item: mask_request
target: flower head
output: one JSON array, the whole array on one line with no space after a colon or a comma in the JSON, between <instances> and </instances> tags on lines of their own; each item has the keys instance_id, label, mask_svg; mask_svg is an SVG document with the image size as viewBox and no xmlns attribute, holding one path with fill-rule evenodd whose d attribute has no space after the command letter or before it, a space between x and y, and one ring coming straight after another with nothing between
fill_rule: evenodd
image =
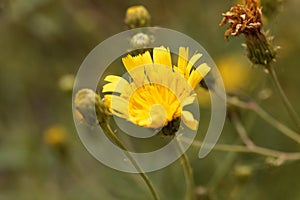
<instances>
[{"instance_id":1,"label":"flower head","mask_svg":"<svg viewBox=\"0 0 300 200\"><path fill-rule=\"evenodd\" d=\"M194 130L198 128L198 121L194 119L193 115L190 111L183 110L183 107L193 103L196 96L193 92L193 90L210 70L206 63L200 64L197 68L193 67L197 60L201 57L201 53L195 54L188 61L188 49L180 47L177 66L173 65L171 55L169 50L163 47L153 48L153 59L149 51L135 56L128 55L122 59L124 65L131 78L129 81L124 78L118 76L112 75L107 76L104 80L110 82L103 86L102 92L105 93L106 104L112 114L125 119L139 126L156 129L157 128L166 127L170 123L181 118L188 127Z\"/></svg>"},{"instance_id":2,"label":"flower head","mask_svg":"<svg viewBox=\"0 0 300 200\"><path fill-rule=\"evenodd\" d=\"M276 54L276 49L271 44L272 37L268 38L262 29L262 13L259 4L258 0L245 0L245 5L238 4L234 6L227 12L222 14L223 18L219 26L225 25L228 21L229 27L225 32L225 37L228 41L228 36L239 36L240 34L244 34L246 39L246 44L248 52L248 57L253 64L267 65L271 62L275 60Z\"/></svg>"},{"instance_id":3,"label":"flower head","mask_svg":"<svg viewBox=\"0 0 300 200\"><path fill-rule=\"evenodd\" d=\"M256 0L246 0L246 4L244 5L237 4L237 5L232 7L228 12L222 14L223 18L223 19L220 24L222 26L226 24L228 22L231 26L226 30L225 35L225 37L227 40L229 35L236 36L243 33L247 34L250 32L260 32L262 25L262 15L261 10L258 6L258 1Z\"/></svg>"},{"instance_id":4,"label":"flower head","mask_svg":"<svg viewBox=\"0 0 300 200\"><path fill-rule=\"evenodd\" d=\"M64 143L65 143L66 137L66 131L65 127L64 127L60 125L54 125L45 130L44 135L44 139L45 143L49 144L50 145L60 145Z\"/></svg>"},{"instance_id":5,"label":"flower head","mask_svg":"<svg viewBox=\"0 0 300 200\"><path fill-rule=\"evenodd\" d=\"M127 9L125 19L125 24L131 29L135 28L146 27L150 25L151 17L148 11L144 6L140 5L136 6L132 6Z\"/></svg>"}]
</instances>

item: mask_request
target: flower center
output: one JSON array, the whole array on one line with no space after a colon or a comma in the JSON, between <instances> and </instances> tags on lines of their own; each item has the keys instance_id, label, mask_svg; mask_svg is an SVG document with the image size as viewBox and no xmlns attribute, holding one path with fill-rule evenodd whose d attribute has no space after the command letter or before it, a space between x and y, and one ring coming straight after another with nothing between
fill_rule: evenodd
<instances>
[{"instance_id":1,"label":"flower center","mask_svg":"<svg viewBox=\"0 0 300 200\"><path fill-rule=\"evenodd\" d=\"M181 116L181 108L180 103L175 94L171 90L164 86L157 84L145 84L134 91L129 100L129 116L131 121L135 121L138 125L147 127L156 128L162 127L166 125L175 118Z\"/></svg>"}]
</instances>

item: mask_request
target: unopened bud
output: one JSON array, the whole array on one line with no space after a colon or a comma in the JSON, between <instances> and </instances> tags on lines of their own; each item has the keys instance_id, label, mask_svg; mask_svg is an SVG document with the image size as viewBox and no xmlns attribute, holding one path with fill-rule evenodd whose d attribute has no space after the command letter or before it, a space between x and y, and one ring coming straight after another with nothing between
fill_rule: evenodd
<instances>
[{"instance_id":1,"label":"unopened bud","mask_svg":"<svg viewBox=\"0 0 300 200\"><path fill-rule=\"evenodd\" d=\"M63 91L68 92L68 91L72 91L75 78L76 77L72 74L69 74L62 76L59 80L58 84L60 89Z\"/></svg>"},{"instance_id":2,"label":"unopened bud","mask_svg":"<svg viewBox=\"0 0 300 200\"><path fill-rule=\"evenodd\" d=\"M83 89L79 91L78 91L75 98L75 106L76 108L80 113L83 117L86 122L91 125L95 125L98 121L101 125L102 124L108 123L109 116L109 112L103 101L101 100L99 95L96 94L93 90L89 89ZM96 113L93 112L97 111L96 112Z\"/></svg>"},{"instance_id":3,"label":"unopened bud","mask_svg":"<svg viewBox=\"0 0 300 200\"><path fill-rule=\"evenodd\" d=\"M267 167L267 168L271 170L279 167L283 164L284 160L279 158L268 157L265 162Z\"/></svg>"},{"instance_id":4,"label":"unopened bud","mask_svg":"<svg viewBox=\"0 0 300 200\"><path fill-rule=\"evenodd\" d=\"M211 199L210 195L211 196L209 192L208 188L207 188L203 186L198 186L195 190L196 195L196 199L199 200L209 200Z\"/></svg>"},{"instance_id":5,"label":"unopened bud","mask_svg":"<svg viewBox=\"0 0 300 200\"><path fill-rule=\"evenodd\" d=\"M245 181L249 179L253 174L253 168L249 166L241 165L237 165L236 167L235 165L234 171L234 175L241 181Z\"/></svg>"},{"instance_id":6,"label":"unopened bud","mask_svg":"<svg viewBox=\"0 0 300 200\"><path fill-rule=\"evenodd\" d=\"M152 37L146 34L142 33L138 33L134 35L131 39L130 43L132 47L136 49L140 49L149 47L149 45L150 45L152 41Z\"/></svg>"},{"instance_id":7,"label":"unopened bud","mask_svg":"<svg viewBox=\"0 0 300 200\"><path fill-rule=\"evenodd\" d=\"M126 12L125 23L128 27L128 28L132 29L137 28L150 26L151 17L147 9L143 6L131 6L133 7L129 7Z\"/></svg>"}]
</instances>

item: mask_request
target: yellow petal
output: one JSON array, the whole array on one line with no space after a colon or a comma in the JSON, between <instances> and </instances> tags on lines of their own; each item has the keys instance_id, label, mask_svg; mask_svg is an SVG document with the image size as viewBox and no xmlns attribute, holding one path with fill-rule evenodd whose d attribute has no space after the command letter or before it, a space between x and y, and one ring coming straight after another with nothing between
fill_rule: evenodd
<instances>
[{"instance_id":1,"label":"yellow petal","mask_svg":"<svg viewBox=\"0 0 300 200\"><path fill-rule=\"evenodd\" d=\"M210 70L210 67L205 63L201 64L196 70L193 70L189 78L188 77L188 82L193 89L196 87L196 86Z\"/></svg>"},{"instance_id":2,"label":"yellow petal","mask_svg":"<svg viewBox=\"0 0 300 200\"><path fill-rule=\"evenodd\" d=\"M198 60L202 57L202 54L198 53L196 55L195 53L189 61L187 66L185 70L185 77L188 78L190 74L190 72L192 68L197 61Z\"/></svg>"},{"instance_id":3,"label":"yellow petal","mask_svg":"<svg viewBox=\"0 0 300 200\"><path fill-rule=\"evenodd\" d=\"M149 126L151 123L151 119L148 118L148 119L139 120L135 123L138 125L144 127L149 127Z\"/></svg>"},{"instance_id":4,"label":"yellow petal","mask_svg":"<svg viewBox=\"0 0 300 200\"><path fill-rule=\"evenodd\" d=\"M122 77L109 75L103 80L108 81L112 83L105 84L102 89L102 92L113 92L124 93L125 90L129 87L129 83L124 79Z\"/></svg>"},{"instance_id":5,"label":"yellow petal","mask_svg":"<svg viewBox=\"0 0 300 200\"><path fill-rule=\"evenodd\" d=\"M105 84L102 89L102 91L103 93L108 92L114 92L116 87L116 84L112 83L107 83L109 84Z\"/></svg>"},{"instance_id":6,"label":"yellow petal","mask_svg":"<svg viewBox=\"0 0 300 200\"><path fill-rule=\"evenodd\" d=\"M121 97L114 95L105 95L105 99L106 99L109 105L107 106L111 109L110 110L112 113L113 114L123 118L128 117L128 101Z\"/></svg>"},{"instance_id":7,"label":"yellow petal","mask_svg":"<svg viewBox=\"0 0 300 200\"><path fill-rule=\"evenodd\" d=\"M121 78L120 76L113 75L109 75L105 77L104 80L105 81L114 83L115 82L119 81Z\"/></svg>"},{"instance_id":8,"label":"yellow petal","mask_svg":"<svg viewBox=\"0 0 300 200\"><path fill-rule=\"evenodd\" d=\"M153 60L155 64L159 64L164 65L168 67L171 67L172 69L172 64L171 57L169 49L167 49L163 47L158 47L160 48L154 48L153 51Z\"/></svg>"},{"instance_id":9,"label":"yellow petal","mask_svg":"<svg viewBox=\"0 0 300 200\"><path fill-rule=\"evenodd\" d=\"M183 108L184 106L192 104L194 102L197 95L195 94L192 95L183 100L183 103L182 101L181 105Z\"/></svg>"},{"instance_id":10,"label":"yellow petal","mask_svg":"<svg viewBox=\"0 0 300 200\"><path fill-rule=\"evenodd\" d=\"M186 126L193 130L197 130L198 126L198 121L194 119L194 118L191 112L187 111L182 111L182 116L183 122L184 122Z\"/></svg>"},{"instance_id":11,"label":"yellow petal","mask_svg":"<svg viewBox=\"0 0 300 200\"><path fill-rule=\"evenodd\" d=\"M184 72L188 62L188 48L180 47L179 49L178 62L177 64L180 72Z\"/></svg>"},{"instance_id":12,"label":"yellow petal","mask_svg":"<svg viewBox=\"0 0 300 200\"><path fill-rule=\"evenodd\" d=\"M137 67L146 65L154 63L152 61L152 59L149 51L148 51L143 54L137 55L138 56L133 56L129 55L123 58L122 57L122 61L127 71L130 72L130 70L131 70Z\"/></svg>"}]
</instances>

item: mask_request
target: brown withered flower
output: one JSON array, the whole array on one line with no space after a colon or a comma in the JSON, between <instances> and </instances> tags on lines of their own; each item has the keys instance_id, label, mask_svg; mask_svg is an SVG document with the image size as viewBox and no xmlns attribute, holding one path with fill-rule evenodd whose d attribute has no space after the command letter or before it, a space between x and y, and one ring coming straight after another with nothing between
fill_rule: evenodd
<instances>
[{"instance_id":1,"label":"brown withered flower","mask_svg":"<svg viewBox=\"0 0 300 200\"><path fill-rule=\"evenodd\" d=\"M227 41L229 36L239 36L240 34L244 34L246 39L246 43L248 51L248 56L252 63L257 64L266 65L275 59L276 54L276 50L270 43L270 39L267 38L265 33L262 28L263 25L262 20L262 12L259 6L258 0L245 0L245 5L238 4L234 6L227 12L222 14L223 18L219 25L222 26L229 22L229 28L225 32L225 38Z\"/></svg>"},{"instance_id":2,"label":"brown withered flower","mask_svg":"<svg viewBox=\"0 0 300 200\"><path fill-rule=\"evenodd\" d=\"M230 27L226 30L225 34L225 38L228 39L229 35L236 36L240 35L241 34L249 34L257 32L261 32L262 22L262 14L261 10L258 6L258 4L257 0L246 0L246 4L244 5L237 4L237 5L232 7L228 12L222 14L223 18L220 24L220 26L226 25L227 21L230 25Z\"/></svg>"}]
</instances>

